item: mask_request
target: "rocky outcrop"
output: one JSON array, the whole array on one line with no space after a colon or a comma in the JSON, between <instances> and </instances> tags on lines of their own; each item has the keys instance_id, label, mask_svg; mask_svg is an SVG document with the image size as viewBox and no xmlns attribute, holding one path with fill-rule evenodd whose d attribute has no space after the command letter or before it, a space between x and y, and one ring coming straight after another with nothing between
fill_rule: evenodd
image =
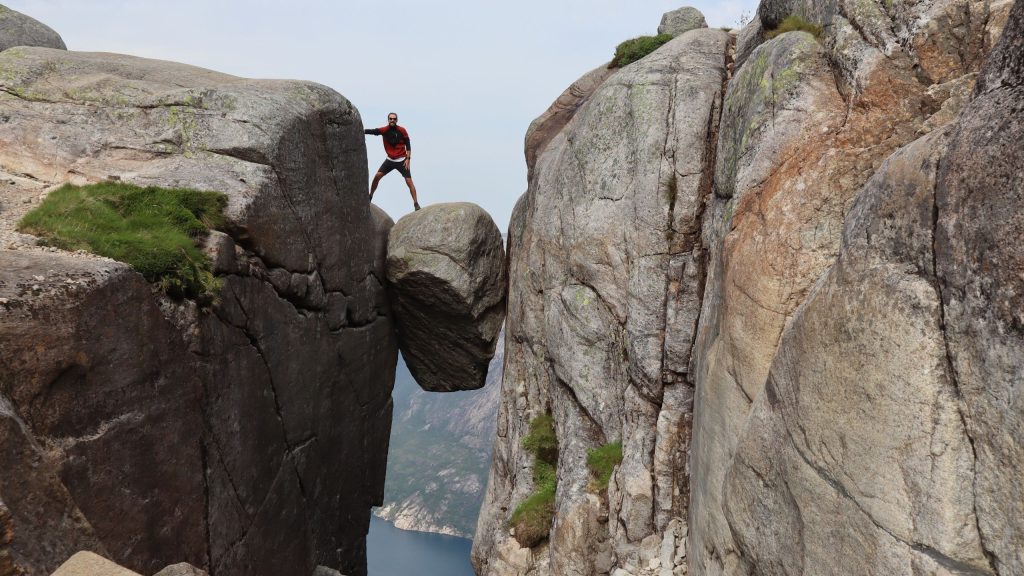
<instances>
[{"instance_id":1,"label":"rocky outcrop","mask_svg":"<svg viewBox=\"0 0 1024 576\"><path fill-rule=\"evenodd\" d=\"M692 388L685 382L704 273L699 237L703 198L709 193L729 41L727 32L704 29L689 32L605 79L542 150L531 172L530 188L516 206L509 229L510 285L504 382L491 476L474 543L473 560L479 574L605 574L617 567L636 569L661 542L670 523L687 515L685 467ZM548 542L533 550L522 548L508 532L509 515L532 491L532 456L520 445L530 419L545 413L554 415L559 449L555 521ZM606 495L588 488L587 450L621 439L625 458Z\"/></svg>"},{"instance_id":2,"label":"rocky outcrop","mask_svg":"<svg viewBox=\"0 0 1024 576\"><path fill-rule=\"evenodd\" d=\"M18 47L0 53L0 165L3 193L0 214L0 470L0 491L13 519L12 558L30 574L47 574L76 550L91 550L143 574L183 560L217 575L309 575L319 563L353 574L365 573L365 539L370 509L382 496L397 346L383 284L387 220L372 215L365 195L366 160L358 111L340 95L315 83L247 80L179 64L116 55ZM128 266L104 258L37 246L34 238L13 231L13 223L57 184L105 181L222 191L228 196L227 228L206 241L223 284L218 303L207 309L162 297Z\"/></svg>"},{"instance_id":3,"label":"rocky outcrop","mask_svg":"<svg viewBox=\"0 0 1024 576\"><path fill-rule=\"evenodd\" d=\"M1021 496L1009 480L1021 460L1015 432L1020 415L1007 395L1021 369L1019 322L1020 265L1015 242L995 242L1020 235L1019 177L1010 167L1020 153L1009 150L1019 128L1019 37L1012 24L971 100L970 89L1007 16L1006 3L950 0L895 6L843 2L766 0L756 21L741 32L731 78L726 78L728 47L707 45L717 30L691 31L600 83L536 157L528 192L517 205L510 226L510 293L505 378L491 478L474 545L474 562L480 574L811 574L1016 573L1016 504ZM531 457L520 445L528 421L543 413L553 414L560 448L554 518L547 543L524 550L508 534L508 515L532 492ZM586 449L621 439L624 459L612 475L607 495L587 489ZM793 31L768 40L769 32L792 13L824 27L821 36ZM622 79L657 68L668 55L688 65L632 83ZM718 82L695 80L698 71L718 73ZM647 100L673 86L665 105ZM991 175L980 172L995 157ZM618 87L626 97L607 97Z\"/></svg>"},{"instance_id":4,"label":"rocky outcrop","mask_svg":"<svg viewBox=\"0 0 1024 576\"><path fill-rule=\"evenodd\" d=\"M44 24L26 15L0 4L0 51L17 46L27 46L44 47L64 50L66 47L59 34Z\"/></svg>"},{"instance_id":5,"label":"rocky outcrop","mask_svg":"<svg viewBox=\"0 0 1024 576\"><path fill-rule=\"evenodd\" d=\"M657 34L667 34L675 37L691 30L703 28L707 28L707 23L702 13L698 9L687 6L665 13L662 18L657 30Z\"/></svg>"},{"instance_id":6,"label":"rocky outcrop","mask_svg":"<svg viewBox=\"0 0 1024 576\"><path fill-rule=\"evenodd\" d=\"M391 302L396 314L399 343L403 357L417 383L425 390L437 392L477 389L484 386L488 367L505 315L506 271L501 233L488 214L473 203L441 203L404 216L390 232L387 251L387 277Z\"/></svg>"},{"instance_id":7,"label":"rocky outcrop","mask_svg":"<svg viewBox=\"0 0 1024 576\"><path fill-rule=\"evenodd\" d=\"M400 358L393 392L394 414L388 457L388 471L383 506L374 513L401 529L447 534L471 539L483 500L491 457L502 378L504 355L504 334L499 337L488 371L485 385L482 389L451 394L437 394L425 391L419 387Z\"/></svg>"}]
</instances>

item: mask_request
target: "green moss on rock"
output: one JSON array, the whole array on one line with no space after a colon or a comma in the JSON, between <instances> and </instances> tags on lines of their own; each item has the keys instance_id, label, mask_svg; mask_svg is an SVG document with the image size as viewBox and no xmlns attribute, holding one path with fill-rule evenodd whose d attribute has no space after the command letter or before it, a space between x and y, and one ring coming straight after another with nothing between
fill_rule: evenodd
<instances>
[{"instance_id":1,"label":"green moss on rock","mask_svg":"<svg viewBox=\"0 0 1024 576\"><path fill-rule=\"evenodd\" d=\"M510 520L510 525L514 530L515 537L521 546L532 548L547 539L555 511L554 503L557 486L557 470L558 444L554 426L554 420L550 414L545 414L532 419L529 425L529 432L522 440L523 447L534 456L534 467L533 472L534 492L515 508Z\"/></svg>"},{"instance_id":2,"label":"green moss on rock","mask_svg":"<svg viewBox=\"0 0 1024 576\"><path fill-rule=\"evenodd\" d=\"M621 441L605 444L593 449L588 450L587 464L593 478L592 488L598 491L606 490L608 486L615 467L621 463L623 458L622 447Z\"/></svg>"},{"instance_id":3,"label":"green moss on rock","mask_svg":"<svg viewBox=\"0 0 1024 576\"><path fill-rule=\"evenodd\" d=\"M669 41L673 39L673 36L669 34L660 34L656 36L643 36L624 41L617 46L614 57L608 66L611 69L623 67L636 61L646 56Z\"/></svg>"},{"instance_id":4,"label":"green moss on rock","mask_svg":"<svg viewBox=\"0 0 1024 576\"><path fill-rule=\"evenodd\" d=\"M41 237L41 244L69 250L84 250L127 263L171 297L195 299L202 304L212 303L220 287L209 258L196 246L196 238L209 230L223 225L227 197L221 193L186 189L144 188L122 183L109 182L83 186L66 185L48 194L45 200L20 221L18 230Z\"/></svg>"},{"instance_id":5,"label":"green moss on rock","mask_svg":"<svg viewBox=\"0 0 1024 576\"><path fill-rule=\"evenodd\" d=\"M798 15L789 15L781 22L777 28L766 31L766 37L770 39L787 32L798 31L803 31L812 34L816 39L820 39L823 32L822 27L807 21Z\"/></svg>"}]
</instances>

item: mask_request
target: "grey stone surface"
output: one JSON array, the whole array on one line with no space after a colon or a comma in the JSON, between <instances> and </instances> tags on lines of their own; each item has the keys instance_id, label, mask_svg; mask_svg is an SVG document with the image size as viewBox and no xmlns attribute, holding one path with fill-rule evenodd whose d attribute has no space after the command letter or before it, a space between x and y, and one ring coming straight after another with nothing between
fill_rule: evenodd
<instances>
[{"instance_id":1,"label":"grey stone surface","mask_svg":"<svg viewBox=\"0 0 1024 576\"><path fill-rule=\"evenodd\" d=\"M972 489L975 456L961 416L957 390L948 365L940 296L934 277L933 245L936 172L950 132L948 126L892 154L859 195L847 218L839 259L809 296L782 338L763 393L757 398L724 487L726 515L750 566L781 573L804 572L830 574L910 574L954 567L963 573L991 573L981 545ZM828 527L844 525L838 534Z\"/></svg>"},{"instance_id":2,"label":"grey stone surface","mask_svg":"<svg viewBox=\"0 0 1024 576\"><path fill-rule=\"evenodd\" d=\"M530 123L525 139L525 153L526 161L529 172L528 179L532 178L532 171L539 156L547 145L564 127L582 105L613 72L606 64L592 70L581 77L571 85L559 96L543 114Z\"/></svg>"},{"instance_id":3,"label":"grey stone surface","mask_svg":"<svg viewBox=\"0 0 1024 576\"><path fill-rule=\"evenodd\" d=\"M1018 1L1012 11L1003 37L980 76L975 96L958 120L948 152L942 161L936 193L937 226L935 234L935 256L952 379L962 401L961 410L975 456L974 501L982 545L999 574L1024 573L1024 493L1018 480L1024 468L1024 409L1017 399L1024 372L1024 323L1021 316L1024 305L1024 256L1019 239L1024 237L1022 154L1020 144L1024 128L1024 3Z\"/></svg>"},{"instance_id":4,"label":"grey stone surface","mask_svg":"<svg viewBox=\"0 0 1024 576\"><path fill-rule=\"evenodd\" d=\"M177 563L169 566L156 573L154 576L208 576L207 572L191 565L187 563Z\"/></svg>"},{"instance_id":5,"label":"grey stone surface","mask_svg":"<svg viewBox=\"0 0 1024 576\"><path fill-rule=\"evenodd\" d=\"M697 8L686 6L663 14L662 18L657 30L657 34L668 34L674 37L682 34L691 30L708 27L704 16Z\"/></svg>"},{"instance_id":6,"label":"grey stone surface","mask_svg":"<svg viewBox=\"0 0 1024 576\"><path fill-rule=\"evenodd\" d=\"M381 502L397 347L383 283L387 222L372 213L366 198L366 160L359 112L339 94L310 82L247 80L184 65L123 56L20 47L0 52L0 166L1 178L0 243L0 469L0 493L11 508L14 525L12 553L30 574L46 574L76 550L93 550L145 574L182 560L218 575L309 574L317 564L332 565L354 575L365 573L365 539L371 506ZM229 195L225 235L214 234L205 242L223 282L218 304L208 310L158 297L136 272L108 259L36 246L35 238L12 231L15 221L60 182L85 183L112 179L135 184L213 189Z\"/></svg>"},{"instance_id":7,"label":"grey stone surface","mask_svg":"<svg viewBox=\"0 0 1024 576\"><path fill-rule=\"evenodd\" d=\"M580 90L563 110L560 131L536 149L528 193L516 205L509 228L510 288L505 382L488 493L474 543L473 562L480 574L790 574L991 572L997 531L1005 517L986 528L968 490L973 465L958 402L943 368L943 335L935 332L936 276L911 268L930 259L908 249L917 241L930 248L933 209L910 190L929 192L954 123L996 31L1008 20L1004 2L927 2L886 8L851 2L764 2L760 19L740 33L732 78L706 138L661 129L681 121L682 108L662 109L658 91L674 84L652 73L660 57L685 59L672 42L639 63L636 81L613 73L587 96ZM553 413L561 446L556 512L549 541L527 552L507 534L508 513L532 491L531 458L518 446L528 421L545 412ZM623 441L624 457L605 496L590 500L583 468L586 449L616 438ZM686 241L660 247L653 237L664 230L650 205L665 188L678 217L667 236ZM768 40L765 31L793 12L825 27L821 38L797 31ZM863 223L885 222L840 257L848 214ZM715 109L680 89L669 100L687 103L686 115ZM661 163L687 164L684 151L701 157L714 169L663 169ZM876 174L874 198L888 200L869 210L860 189ZM651 255L673 254L668 266L643 266ZM876 271L882 253L894 255L896 264ZM893 326L873 325L887 313L898 319ZM703 38L709 32L689 32L673 42ZM1015 236L1017 223L1008 215L1004 234ZM838 281L839 257L849 271ZM649 302L666 302L659 316ZM924 136L885 164L892 153ZM1015 557L1004 539L1003 558ZM994 84L1017 86L1003 75ZM1007 483L1002 498L1016 498ZM907 232L919 225L928 237ZM694 50L708 59L715 49ZM1016 214L1002 200L1003 215ZM850 358L833 356L843 346Z\"/></svg>"},{"instance_id":8,"label":"grey stone surface","mask_svg":"<svg viewBox=\"0 0 1024 576\"><path fill-rule=\"evenodd\" d=\"M520 574L606 573L639 562L639 543L657 531L656 523L687 516L685 502L670 495L685 490L684 464L688 435L686 374L703 280L700 216L710 188L716 118L721 107L728 34L720 30L695 30L677 38L646 58L609 76L579 107L536 158L528 192L516 205L509 228L510 287L504 382L491 475L474 542L473 561L479 575ZM546 411L553 414L560 443L556 516L548 542L532 550L522 549L507 531L508 515L532 491L532 459L519 445L528 421ZM605 496L588 489L587 449L615 440L623 441L625 458Z\"/></svg>"},{"instance_id":9,"label":"grey stone surface","mask_svg":"<svg viewBox=\"0 0 1024 576\"><path fill-rule=\"evenodd\" d=\"M478 206L470 203L443 203L432 205L402 217L389 234L387 258L387 277L392 306L396 318L400 349L412 374L423 390L439 392L478 389L484 385L487 371L505 315L506 269L503 244L500 232L489 215Z\"/></svg>"},{"instance_id":10,"label":"grey stone surface","mask_svg":"<svg viewBox=\"0 0 1024 576\"><path fill-rule=\"evenodd\" d=\"M44 24L26 15L0 4L0 51L17 46L32 46L59 49L67 49L59 34Z\"/></svg>"}]
</instances>

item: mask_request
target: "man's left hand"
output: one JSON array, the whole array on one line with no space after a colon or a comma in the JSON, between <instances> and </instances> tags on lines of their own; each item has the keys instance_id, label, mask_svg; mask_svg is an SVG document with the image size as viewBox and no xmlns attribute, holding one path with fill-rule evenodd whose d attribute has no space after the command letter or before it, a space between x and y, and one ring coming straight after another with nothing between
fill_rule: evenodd
<instances>
[{"instance_id":1,"label":"man's left hand","mask_svg":"<svg viewBox=\"0 0 1024 576\"><path fill-rule=\"evenodd\" d=\"M407 157L404 161L404 168L407 170L409 170L410 163L410 159L408 158Z\"/></svg>"}]
</instances>

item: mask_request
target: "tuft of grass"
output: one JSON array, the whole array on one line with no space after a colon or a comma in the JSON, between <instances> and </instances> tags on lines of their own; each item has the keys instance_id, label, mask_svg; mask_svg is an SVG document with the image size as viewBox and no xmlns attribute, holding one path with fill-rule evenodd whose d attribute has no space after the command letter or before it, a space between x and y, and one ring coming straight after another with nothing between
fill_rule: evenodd
<instances>
[{"instance_id":1,"label":"tuft of grass","mask_svg":"<svg viewBox=\"0 0 1024 576\"><path fill-rule=\"evenodd\" d=\"M609 484L612 473L616 465L621 463L623 458L621 441L605 444L596 448L588 450L587 464L590 471L594 478L592 487L598 491L606 490Z\"/></svg>"},{"instance_id":2,"label":"tuft of grass","mask_svg":"<svg viewBox=\"0 0 1024 576\"><path fill-rule=\"evenodd\" d=\"M171 297L193 299L205 305L213 302L220 287L209 259L196 245L196 238L210 229L223 226L227 196L216 192L135 186L118 182L106 182L83 186L65 185L47 195L46 199L19 222L18 230L41 238L41 244L69 250L84 250L127 263Z\"/></svg>"},{"instance_id":3,"label":"tuft of grass","mask_svg":"<svg viewBox=\"0 0 1024 576\"><path fill-rule=\"evenodd\" d=\"M646 56L669 41L673 39L673 36L669 34L660 34L656 36L643 36L624 41L617 46L614 57L608 66L609 69L620 68L636 61Z\"/></svg>"},{"instance_id":4,"label":"tuft of grass","mask_svg":"<svg viewBox=\"0 0 1024 576\"><path fill-rule=\"evenodd\" d=\"M820 39L823 32L822 27L811 23L805 20L801 16L795 15L789 15L774 29L766 32L766 36L770 39L787 32L796 31L804 31L812 34L815 38Z\"/></svg>"},{"instance_id":5,"label":"tuft of grass","mask_svg":"<svg viewBox=\"0 0 1024 576\"><path fill-rule=\"evenodd\" d=\"M522 440L523 446L539 460L546 462L552 465L556 464L558 453L558 442L554 427L553 417L549 414L544 414L531 420L528 433Z\"/></svg>"},{"instance_id":6,"label":"tuft of grass","mask_svg":"<svg viewBox=\"0 0 1024 576\"><path fill-rule=\"evenodd\" d=\"M554 420L550 414L544 414L531 420L528 433L522 440L523 445L535 458L533 470L534 492L516 507L510 519L510 525L515 529L515 537L522 547L532 548L547 539L555 511L554 504L557 485L557 469L558 445L554 427Z\"/></svg>"}]
</instances>

